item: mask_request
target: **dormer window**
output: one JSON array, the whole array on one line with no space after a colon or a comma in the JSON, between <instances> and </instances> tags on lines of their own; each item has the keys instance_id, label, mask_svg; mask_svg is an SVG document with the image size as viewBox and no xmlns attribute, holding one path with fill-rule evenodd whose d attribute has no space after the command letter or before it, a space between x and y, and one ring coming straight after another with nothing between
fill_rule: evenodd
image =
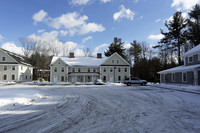
<instances>
[{"instance_id":1,"label":"dormer window","mask_svg":"<svg viewBox=\"0 0 200 133\"><path fill-rule=\"evenodd\" d=\"M2 61L5 61L6 59L6 57L2 57Z\"/></svg>"},{"instance_id":2,"label":"dormer window","mask_svg":"<svg viewBox=\"0 0 200 133\"><path fill-rule=\"evenodd\" d=\"M193 56L189 56L191 57L188 57L188 61L189 63L193 62Z\"/></svg>"}]
</instances>

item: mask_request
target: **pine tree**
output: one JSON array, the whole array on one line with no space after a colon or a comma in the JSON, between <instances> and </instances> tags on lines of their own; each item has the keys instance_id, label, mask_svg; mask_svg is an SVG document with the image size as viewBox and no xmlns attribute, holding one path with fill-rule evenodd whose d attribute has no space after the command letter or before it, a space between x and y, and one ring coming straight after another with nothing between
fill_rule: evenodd
<instances>
[{"instance_id":1,"label":"pine tree","mask_svg":"<svg viewBox=\"0 0 200 133\"><path fill-rule=\"evenodd\" d=\"M192 45L192 47L197 46L199 43L200 45L200 5L198 4L196 4L192 10L187 14L189 14L188 25L188 38L190 42Z\"/></svg>"},{"instance_id":2,"label":"pine tree","mask_svg":"<svg viewBox=\"0 0 200 133\"><path fill-rule=\"evenodd\" d=\"M187 24L186 21L187 20L182 17L182 13L178 11L179 12L177 12L173 15L173 19L168 22L166 20L165 24L166 28L167 26L168 32L164 32L161 28L161 34L165 35L164 36L164 38L160 40L160 43L164 44L165 49L168 50L170 49L173 52L177 51L178 57L178 63L180 66L182 62L181 61L181 48L184 44L186 42L185 37L184 28L185 28Z\"/></svg>"},{"instance_id":3,"label":"pine tree","mask_svg":"<svg viewBox=\"0 0 200 133\"><path fill-rule=\"evenodd\" d=\"M114 40L110 45L106 51L104 52L105 56L110 56L114 53L116 52L125 59L126 55L125 57L125 50L123 46L124 43L122 42L121 38L119 38L115 37Z\"/></svg>"}]
</instances>

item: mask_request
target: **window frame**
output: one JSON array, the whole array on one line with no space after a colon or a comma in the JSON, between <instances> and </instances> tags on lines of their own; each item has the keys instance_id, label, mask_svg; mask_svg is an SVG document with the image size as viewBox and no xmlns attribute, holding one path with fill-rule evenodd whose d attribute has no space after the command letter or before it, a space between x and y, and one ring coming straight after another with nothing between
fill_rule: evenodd
<instances>
[{"instance_id":1,"label":"window frame","mask_svg":"<svg viewBox=\"0 0 200 133\"><path fill-rule=\"evenodd\" d=\"M127 72L127 68L124 68L124 72Z\"/></svg>"},{"instance_id":2,"label":"window frame","mask_svg":"<svg viewBox=\"0 0 200 133\"><path fill-rule=\"evenodd\" d=\"M4 55L1 60L4 61L6 61L6 57Z\"/></svg>"},{"instance_id":3,"label":"window frame","mask_svg":"<svg viewBox=\"0 0 200 133\"><path fill-rule=\"evenodd\" d=\"M7 80L7 75L5 75L7 74L3 75L3 80Z\"/></svg>"},{"instance_id":4,"label":"window frame","mask_svg":"<svg viewBox=\"0 0 200 133\"><path fill-rule=\"evenodd\" d=\"M12 80L15 80L15 75L12 75Z\"/></svg>"},{"instance_id":5,"label":"window frame","mask_svg":"<svg viewBox=\"0 0 200 133\"><path fill-rule=\"evenodd\" d=\"M110 68L110 72L113 72L113 68L111 66Z\"/></svg>"},{"instance_id":6,"label":"window frame","mask_svg":"<svg viewBox=\"0 0 200 133\"><path fill-rule=\"evenodd\" d=\"M8 70L8 66L6 65L4 65L4 71L7 71Z\"/></svg>"},{"instance_id":7,"label":"window frame","mask_svg":"<svg viewBox=\"0 0 200 133\"><path fill-rule=\"evenodd\" d=\"M172 73L172 82L175 82L175 73Z\"/></svg>"},{"instance_id":8,"label":"window frame","mask_svg":"<svg viewBox=\"0 0 200 133\"><path fill-rule=\"evenodd\" d=\"M187 82L187 72L182 72L182 82ZM184 73L185 75L185 81L184 78Z\"/></svg>"},{"instance_id":9,"label":"window frame","mask_svg":"<svg viewBox=\"0 0 200 133\"><path fill-rule=\"evenodd\" d=\"M78 68L78 72L81 72L81 68Z\"/></svg>"},{"instance_id":10,"label":"window frame","mask_svg":"<svg viewBox=\"0 0 200 133\"><path fill-rule=\"evenodd\" d=\"M54 72L57 72L57 67L54 67Z\"/></svg>"},{"instance_id":11,"label":"window frame","mask_svg":"<svg viewBox=\"0 0 200 133\"><path fill-rule=\"evenodd\" d=\"M61 72L64 72L65 71L64 67L61 67Z\"/></svg>"},{"instance_id":12,"label":"window frame","mask_svg":"<svg viewBox=\"0 0 200 133\"><path fill-rule=\"evenodd\" d=\"M188 59L188 63L192 63L193 62L193 56L189 56ZM192 60L192 61L190 61L190 57Z\"/></svg>"},{"instance_id":13,"label":"window frame","mask_svg":"<svg viewBox=\"0 0 200 133\"><path fill-rule=\"evenodd\" d=\"M105 68L104 66L103 71L106 72L106 67Z\"/></svg>"},{"instance_id":14,"label":"window frame","mask_svg":"<svg viewBox=\"0 0 200 133\"><path fill-rule=\"evenodd\" d=\"M12 70L15 71L16 70L15 67L17 66L12 66Z\"/></svg>"}]
</instances>

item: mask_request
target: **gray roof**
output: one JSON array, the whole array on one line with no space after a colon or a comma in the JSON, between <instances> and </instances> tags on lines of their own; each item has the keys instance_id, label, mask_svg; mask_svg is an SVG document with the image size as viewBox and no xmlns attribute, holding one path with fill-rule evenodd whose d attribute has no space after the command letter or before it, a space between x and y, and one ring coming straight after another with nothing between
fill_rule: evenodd
<instances>
[{"instance_id":1,"label":"gray roof","mask_svg":"<svg viewBox=\"0 0 200 133\"><path fill-rule=\"evenodd\" d=\"M33 66L27 62L22 56L12 52L6 50L1 48L2 52L3 51L16 61L17 62L5 62L2 64L22 64L28 66Z\"/></svg>"}]
</instances>

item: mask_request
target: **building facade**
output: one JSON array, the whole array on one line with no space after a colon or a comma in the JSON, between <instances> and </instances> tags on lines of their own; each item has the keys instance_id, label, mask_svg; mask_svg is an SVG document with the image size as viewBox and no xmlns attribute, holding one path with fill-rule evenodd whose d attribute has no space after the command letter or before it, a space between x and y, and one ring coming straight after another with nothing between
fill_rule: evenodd
<instances>
[{"instance_id":1,"label":"building facade","mask_svg":"<svg viewBox=\"0 0 200 133\"><path fill-rule=\"evenodd\" d=\"M1 48L0 49L0 82L8 82L13 81L17 82L28 81L32 81L32 79L33 67L24 60L21 56L14 53L8 51Z\"/></svg>"},{"instance_id":2,"label":"building facade","mask_svg":"<svg viewBox=\"0 0 200 133\"><path fill-rule=\"evenodd\" d=\"M200 45L198 45L190 50L184 54L183 55L184 61L184 65L177 67L173 68L158 72L160 75L160 82L163 83L170 83L187 84L196 85L200 85Z\"/></svg>"},{"instance_id":3,"label":"building facade","mask_svg":"<svg viewBox=\"0 0 200 133\"><path fill-rule=\"evenodd\" d=\"M94 82L95 79L102 79L102 81L107 82L123 82L126 77L130 77L130 64L123 59L119 54L115 53L109 57L104 57L99 53L98 52L97 57L75 57L73 52L67 57L53 57L53 58L50 65L50 81L53 82L69 82L73 83L80 82L88 83L90 82Z\"/></svg>"}]
</instances>

